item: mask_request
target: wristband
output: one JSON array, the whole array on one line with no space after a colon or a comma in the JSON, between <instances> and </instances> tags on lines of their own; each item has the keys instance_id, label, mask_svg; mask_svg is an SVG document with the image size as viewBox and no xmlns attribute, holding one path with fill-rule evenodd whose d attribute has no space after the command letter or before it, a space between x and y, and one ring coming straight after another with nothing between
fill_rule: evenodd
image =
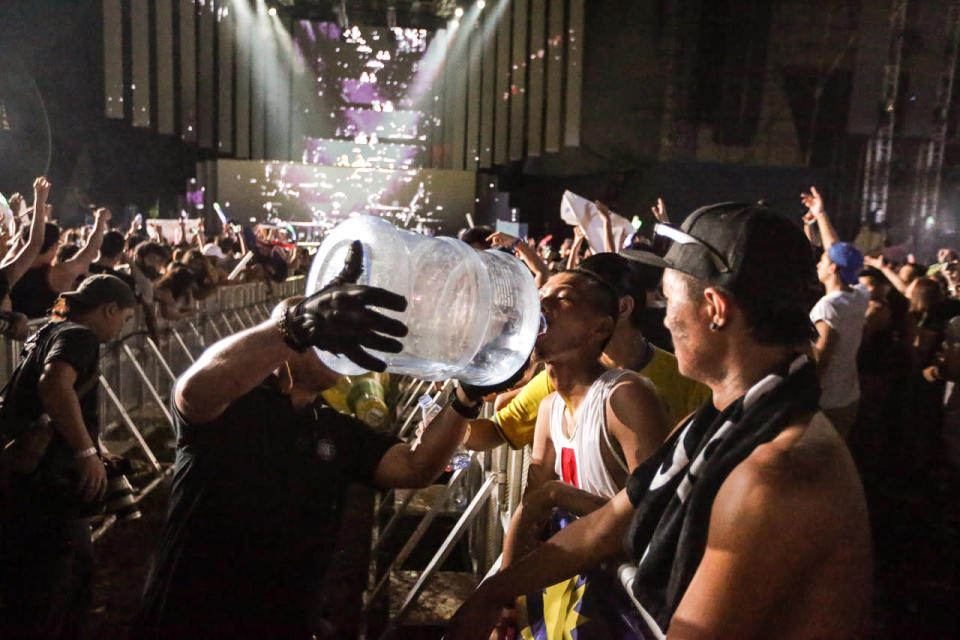
<instances>
[{"instance_id":1,"label":"wristband","mask_svg":"<svg viewBox=\"0 0 960 640\"><path fill-rule=\"evenodd\" d=\"M518 249L522 242L521 238L517 238L509 247L510 251L514 252Z\"/></svg>"},{"instance_id":2,"label":"wristband","mask_svg":"<svg viewBox=\"0 0 960 640\"><path fill-rule=\"evenodd\" d=\"M455 391L449 406L459 415L467 419L474 419L478 417L482 406L482 401L472 406L469 406L462 402L460 400Z\"/></svg>"},{"instance_id":3,"label":"wristband","mask_svg":"<svg viewBox=\"0 0 960 640\"><path fill-rule=\"evenodd\" d=\"M277 327L285 343L292 349L302 354L308 345L303 345L295 339L290 329L289 320L289 314L290 306L287 301L282 301L275 310L274 313L278 315L277 322Z\"/></svg>"},{"instance_id":4,"label":"wristband","mask_svg":"<svg viewBox=\"0 0 960 640\"><path fill-rule=\"evenodd\" d=\"M75 459L83 459L97 455L97 449L92 446L75 453Z\"/></svg>"}]
</instances>

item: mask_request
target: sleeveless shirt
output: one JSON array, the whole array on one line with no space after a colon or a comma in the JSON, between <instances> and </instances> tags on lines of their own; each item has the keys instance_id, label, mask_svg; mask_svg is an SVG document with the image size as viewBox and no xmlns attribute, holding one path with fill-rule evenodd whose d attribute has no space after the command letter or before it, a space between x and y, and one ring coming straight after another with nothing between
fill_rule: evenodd
<instances>
[{"instance_id":1,"label":"sleeveless shirt","mask_svg":"<svg viewBox=\"0 0 960 640\"><path fill-rule=\"evenodd\" d=\"M563 416L565 404L559 393L555 395L550 406L550 434L556 451L555 472L565 482L590 493L611 499L620 489L604 463L603 453L604 447L611 453L625 473L630 473L626 462L613 446L607 429L606 404L610 391L619 383L636 374L625 369L610 369L603 373L591 386L575 414L575 424L573 434L568 438L563 431Z\"/></svg>"}]
</instances>

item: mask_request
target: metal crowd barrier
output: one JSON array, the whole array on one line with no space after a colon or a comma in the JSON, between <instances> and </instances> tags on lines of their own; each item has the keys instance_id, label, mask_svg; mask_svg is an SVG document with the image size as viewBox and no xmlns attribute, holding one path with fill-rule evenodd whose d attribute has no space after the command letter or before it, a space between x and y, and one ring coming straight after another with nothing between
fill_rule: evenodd
<instances>
[{"instance_id":1,"label":"metal crowd barrier","mask_svg":"<svg viewBox=\"0 0 960 640\"><path fill-rule=\"evenodd\" d=\"M366 625L372 611L387 594L391 577L417 548L436 518L447 511L456 490L464 489L469 500L449 533L434 553L409 590L404 594L399 610L391 617L378 637L383 640L392 636L408 617L426 588L459 542L466 536L474 576L479 579L498 569L504 534L521 499L529 458L529 447L516 452L504 445L488 452L473 452L468 467L454 471L443 488L435 494L429 508L422 516L413 532L396 555L381 563L377 562L391 533L400 519L406 515L414 492L409 492L398 504L395 492L389 491L378 494L375 505L375 527L371 540L371 567L361 615L362 624ZM452 391L450 380L436 391L432 383L407 377L401 381L396 415L395 432L401 438L407 440L412 438L420 413L416 400L424 393L430 393L438 403L444 404L444 397ZM392 505L395 511L383 526L379 525L384 511ZM481 416L492 416L492 405L487 403ZM360 638L366 638L368 630L365 625L361 630Z\"/></svg>"},{"instance_id":2,"label":"metal crowd barrier","mask_svg":"<svg viewBox=\"0 0 960 640\"><path fill-rule=\"evenodd\" d=\"M146 484L139 486L134 500L139 501L160 484L172 470L172 464L160 460L170 457L156 452L175 446L174 422L169 405L170 392L177 377L213 342L266 320L273 305L283 298L304 294L305 279L301 275L278 284L248 283L217 288L208 298L194 303L194 315L183 320L168 322L158 317L157 341L148 335L141 307L136 309L135 317L118 340L101 346L99 409L102 441L107 451L115 455L129 455L145 464ZM4 386L19 362L22 343L0 338L0 380ZM94 540L102 535L116 520L109 515L94 528ZM45 319L31 321L31 332L44 323Z\"/></svg>"}]
</instances>

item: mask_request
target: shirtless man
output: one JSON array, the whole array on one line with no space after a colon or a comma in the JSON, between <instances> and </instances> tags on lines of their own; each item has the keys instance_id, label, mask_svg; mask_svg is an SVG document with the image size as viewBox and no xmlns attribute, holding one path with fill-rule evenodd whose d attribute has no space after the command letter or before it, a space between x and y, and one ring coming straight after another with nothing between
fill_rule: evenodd
<instances>
[{"instance_id":1,"label":"shirtless man","mask_svg":"<svg viewBox=\"0 0 960 640\"><path fill-rule=\"evenodd\" d=\"M819 392L814 363L801 354L813 333L806 313L815 299L813 259L801 232L785 219L762 205L727 203L696 210L679 229L660 223L656 231L674 242L664 259L636 255L665 265L664 290L668 303L666 326L671 331L681 372L710 386L713 400L680 425L658 452L632 472L625 489L604 506L566 527L550 540L480 586L451 621L448 638L486 638L503 601L556 582L620 552L624 541L632 561L620 574L654 638L852 638L862 636L869 613L872 571L869 526L863 490L846 446L817 406Z\"/></svg>"}]
</instances>

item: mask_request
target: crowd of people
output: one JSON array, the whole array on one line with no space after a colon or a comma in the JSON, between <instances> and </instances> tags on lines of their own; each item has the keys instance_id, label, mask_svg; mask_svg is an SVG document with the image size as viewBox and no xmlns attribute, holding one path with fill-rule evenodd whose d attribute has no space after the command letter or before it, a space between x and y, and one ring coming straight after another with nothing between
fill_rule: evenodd
<instances>
[{"instance_id":1,"label":"crowd of people","mask_svg":"<svg viewBox=\"0 0 960 640\"><path fill-rule=\"evenodd\" d=\"M363 269L361 244L354 242L339 277L311 296L283 300L267 321L214 344L178 379L170 396L177 430L177 452L169 505L131 637L341 637L323 619L316 592L331 561L346 483L357 481L377 488L422 487L435 481L460 443L473 450L532 447L525 492L506 533L500 570L479 585L450 622L447 638L520 638L518 608L563 581L618 592L628 614L611 623L640 638L856 638L870 634L874 557L862 469L895 449L960 469L960 298L960 261L955 250L942 249L931 267L840 239L815 187L800 196L807 213L796 221L762 203L719 203L695 210L677 227L658 200L652 237L623 238L612 233L611 212L600 202L594 208L603 223L603 247L591 247L580 227L557 248L478 226L458 234L475 249L510 251L526 264L537 284L546 328L538 335L529 363L500 385L484 388L458 382L445 408L411 445L324 405L321 393L339 380L310 347L344 355L367 370L384 370L376 352L399 353L407 328L380 310L403 311L408 301L398 294L357 283ZM6 335L26 338L28 318L53 315L26 343L24 357L5 393L1 424L11 444L5 451L0 549L5 567L0 602L13 637L77 637L89 599L92 560L85 506L104 492L111 456L99 445L95 398L98 344L117 338L137 305L155 334L154 312L171 321L191 315L190 301L236 281L276 280L305 269L308 257L277 230L225 229L215 237L181 228L173 240L135 220L126 232L109 230L110 212L97 209L93 226L65 232L49 220L48 181L37 179L33 205L11 229L0 270ZM491 418L479 417L484 399L495 404Z\"/></svg>"},{"instance_id":2,"label":"crowd of people","mask_svg":"<svg viewBox=\"0 0 960 640\"><path fill-rule=\"evenodd\" d=\"M11 337L23 339L27 332L26 320L47 316L60 294L74 289L90 274L109 274L119 277L131 287L146 316L148 327L155 333L155 309L163 319L176 320L192 315L192 301L207 298L220 286L254 281L273 282L285 280L288 275L303 274L308 266L308 254L289 241L285 230L265 225L250 228L228 223L213 233L206 233L202 221L190 231L185 217L180 218L174 237L166 237L159 223L136 216L127 229L110 229L111 212L104 208L93 208L93 223L63 230L53 219L52 207L47 203L51 184L41 176L34 184L33 204L28 207L19 193L9 197L10 216L0 235L0 249L5 255L0 267L3 315L0 319L0 327ZM237 268L249 252L250 258Z\"/></svg>"}]
</instances>

